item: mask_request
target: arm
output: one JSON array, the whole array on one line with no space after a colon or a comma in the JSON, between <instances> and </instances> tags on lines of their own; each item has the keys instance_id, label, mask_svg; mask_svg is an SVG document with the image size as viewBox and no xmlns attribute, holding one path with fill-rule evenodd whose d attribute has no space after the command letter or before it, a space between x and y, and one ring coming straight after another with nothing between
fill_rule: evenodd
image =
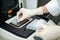
<instances>
[{"instance_id":1,"label":"arm","mask_svg":"<svg viewBox=\"0 0 60 40\"><path fill-rule=\"evenodd\" d=\"M54 16L56 16L60 15L60 5L58 1L56 0L52 0L49 2L44 6L42 6L43 12L44 13L48 13L48 12Z\"/></svg>"},{"instance_id":2,"label":"arm","mask_svg":"<svg viewBox=\"0 0 60 40\"><path fill-rule=\"evenodd\" d=\"M48 13L48 11L46 7L47 6L42 6L43 12L44 13Z\"/></svg>"},{"instance_id":3,"label":"arm","mask_svg":"<svg viewBox=\"0 0 60 40\"><path fill-rule=\"evenodd\" d=\"M43 12L45 14L49 12L51 14L54 16L58 16L60 13L60 7L57 1L58 0L52 0L45 5L36 9L31 9L33 10L29 9L21 8L17 13L17 18L20 22L21 21L25 19L29 18L36 15L43 15ZM22 15L22 16L19 15L23 14Z\"/></svg>"}]
</instances>

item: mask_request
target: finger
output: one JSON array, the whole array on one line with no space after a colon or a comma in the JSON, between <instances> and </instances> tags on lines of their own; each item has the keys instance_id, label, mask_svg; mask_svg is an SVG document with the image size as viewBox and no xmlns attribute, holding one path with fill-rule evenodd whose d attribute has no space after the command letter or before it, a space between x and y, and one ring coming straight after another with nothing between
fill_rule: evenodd
<instances>
[{"instance_id":1,"label":"finger","mask_svg":"<svg viewBox=\"0 0 60 40\"><path fill-rule=\"evenodd\" d=\"M39 37L41 32L45 29L41 28L36 31L36 36L38 36Z\"/></svg>"},{"instance_id":2,"label":"finger","mask_svg":"<svg viewBox=\"0 0 60 40\"><path fill-rule=\"evenodd\" d=\"M19 18L18 22L22 21L26 18L22 15L23 16Z\"/></svg>"},{"instance_id":3,"label":"finger","mask_svg":"<svg viewBox=\"0 0 60 40\"><path fill-rule=\"evenodd\" d=\"M20 17L22 12L20 11L18 11L17 14L17 19L18 21Z\"/></svg>"},{"instance_id":4,"label":"finger","mask_svg":"<svg viewBox=\"0 0 60 40\"><path fill-rule=\"evenodd\" d=\"M43 31L44 29L45 28L41 28L39 29L35 32L39 33Z\"/></svg>"},{"instance_id":5,"label":"finger","mask_svg":"<svg viewBox=\"0 0 60 40\"><path fill-rule=\"evenodd\" d=\"M21 11L20 11L18 12L17 13L17 14L18 19L21 13Z\"/></svg>"},{"instance_id":6,"label":"finger","mask_svg":"<svg viewBox=\"0 0 60 40\"><path fill-rule=\"evenodd\" d=\"M42 32L44 29L45 28L42 28L38 29L38 32Z\"/></svg>"},{"instance_id":7,"label":"finger","mask_svg":"<svg viewBox=\"0 0 60 40\"><path fill-rule=\"evenodd\" d=\"M47 25L42 25L41 24L42 28L40 28L37 30L36 31L36 36L38 36L39 37L41 33L45 30L46 26Z\"/></svg>"}]
</instances>

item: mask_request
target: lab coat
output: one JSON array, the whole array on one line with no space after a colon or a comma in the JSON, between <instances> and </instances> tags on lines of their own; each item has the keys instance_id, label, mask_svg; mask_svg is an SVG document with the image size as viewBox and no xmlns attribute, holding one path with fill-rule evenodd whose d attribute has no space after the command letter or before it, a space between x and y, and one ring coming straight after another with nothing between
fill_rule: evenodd
<instances>
[{"instance_id":1,"label":"lab coat","mask_svg":"<svg viewBox=\"0 0 60 40\"><path fill-rule=\"evenodd\" d=\"M60 0L52 0L45 5L47 8L47 9L51 15L52 14L54 16L56 16L60 15Z\"/></svg>"},{"instance_id":2,"label":"lab coat","mask_svg":"<svg viewBox=\"0 0 60 40\"><path fill-rule=\"evenodd\" d=\"M45 5L47 9L51 15L56 16L60 15L60 0L52 0ZM60 38L57 38L57 40L60 40ZM42 36L44 34L43 32ZM56 33L55 37L57 35ZM59 29L58 28L58 30L59 30ZM46 31L46 33L47 33L47 32ZM40 32L40 34L41 34L41 33ZM46 34L45 33L45 35L46 35ZM45 36L44 35L44 37L45 37ZM48 37L47 36L47 38L48 38Z\"/></svg>"}]
</instances>

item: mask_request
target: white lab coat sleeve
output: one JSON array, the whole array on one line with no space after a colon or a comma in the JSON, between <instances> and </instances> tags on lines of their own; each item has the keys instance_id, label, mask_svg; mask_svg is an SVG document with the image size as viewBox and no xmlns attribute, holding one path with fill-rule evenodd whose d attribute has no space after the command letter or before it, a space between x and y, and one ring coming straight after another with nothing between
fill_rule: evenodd
<instances>
[{"instance_id":1,"label":"white lab coat sleeve","mask_svg":"<svg viewBox=\"0 0 60 40\"><path fill-rule=\"evenodd\" d=\"M58 1L56 0L52 0L45 5L50 14L54 15L52 16L56 16L60 15L60 6Z\"/></svg>"}]
</instances>

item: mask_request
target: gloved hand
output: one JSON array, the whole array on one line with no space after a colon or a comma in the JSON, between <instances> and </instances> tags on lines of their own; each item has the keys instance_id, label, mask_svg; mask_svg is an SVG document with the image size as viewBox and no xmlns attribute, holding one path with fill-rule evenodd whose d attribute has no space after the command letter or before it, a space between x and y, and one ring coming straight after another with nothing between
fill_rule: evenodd
<instances>
[{"instance_id":1,"label":"gloved hand","mask_svg":"<svg viewBox=\"0 0 60 40\"><path fill-rule=\"evenodd\" d=\"M31 9L33 10L29 9L21 8L17 13L17 19L19 22L25 20L23 19L27 19L35 15L42 15L43 13L42 7L40 7L36 9Z\"/></svg>"},{"instance_id":2,"label":"gloved hand","mask_svg":"<svg viewBox=\"0 0 60 40\"><path fill-rule=\"evenodd\" d=\"M60 26L55 26L57 25L53 26L48 26L44 25L44 28L41 28L36 31L36 36L44 39L45 40L55 40L60 37Z\"/></svg>"}]
</instances>

